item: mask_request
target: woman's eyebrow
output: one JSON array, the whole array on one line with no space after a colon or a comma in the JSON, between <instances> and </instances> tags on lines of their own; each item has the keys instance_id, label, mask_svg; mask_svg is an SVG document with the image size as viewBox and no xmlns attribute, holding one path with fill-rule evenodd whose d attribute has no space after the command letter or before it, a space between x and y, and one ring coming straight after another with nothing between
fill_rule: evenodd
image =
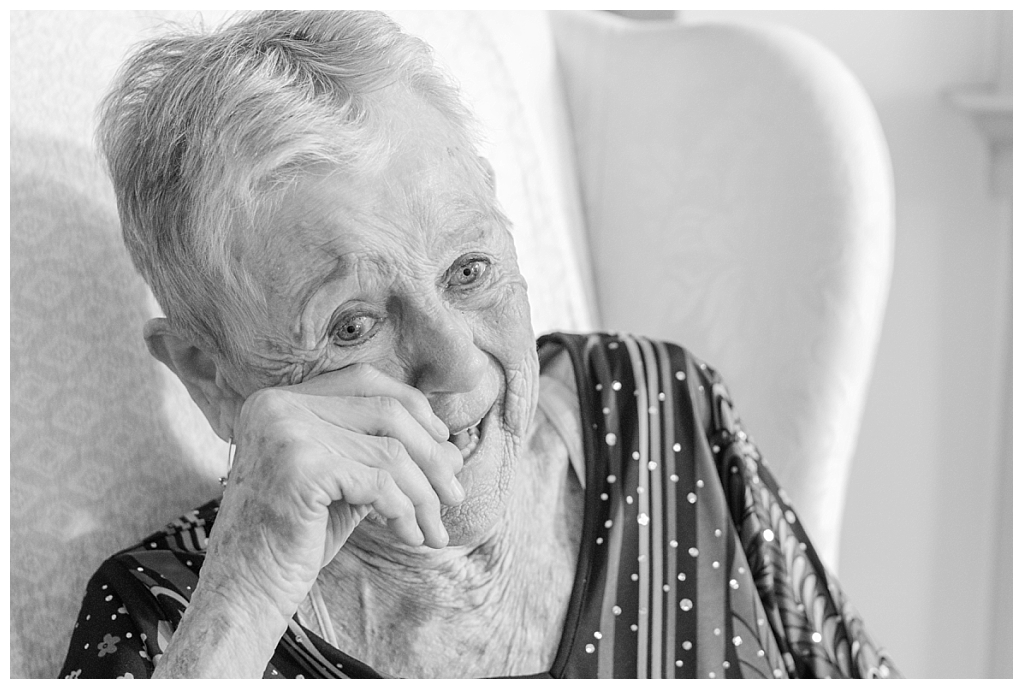
<instances>
[{"instance_id":1,"label":"woman's eyebrow","mask_svg":"<svg viewBox=\"0 0 1023 689\"><path fill-rule=\"evenodd\" d=\"M465 242L482 240L491 234L489 218L482 214L473 214L472 216L464 218L459 222L451 225L442 230L440 234L440 239L447 243L453 244Z\"/></svg>"},{"instance_id":2,"label":"woman's eyebrow","mask_svg":"<svg viewBox=\"0 0 1023 689\"><path fill-rule=\"evenodd\" d=\"M355 273L354 262L349 254L341 254L336 256L331 268L319 275L317 279L305 282L297 295L296 317L291 326L289 334L293 342L304 346L311 333L316 333L319 329L310 320L309 306L311 301L329 284L333 285L335 290L340 289L339 283L349 280Z\"/></svg>"},{"instance_id":3,"label":"woman's eyebrow","mask_svg":"<svg viewBox=\"0 0 1023 689\"><path fill-rule=\"evenodd\" d=\"M447 189L437 193L431 193L427 190L416 189L406 193L403 200L408 219L426 231L432 232L446 239L450 239L468 227L482 225L501 216L496 200L491 195L467 185L461 185L456 189Z\"/></svg>"},{"instance_id":4,"label":"woman's eyebrow","mask_svg":"<svg viewBox=\"0 0 1023 689\"><path fill-rule=\"evenodd\" d=\"M307 281L299 293L299 303L302 310L306 308L310 299L328 283L333 284L337 288L344 287L338 283L345 283L355 278L360 271L370 271L379 274L393 273L393 268L381 257L355 252L345 252L334 256L333 266L317 275L317 279Z\"/></svg>"},{"instance_id":5,"label":"woman's eyebrow","mask_svg":"<svg viewBox=\"0 0 1023 689\"><path fill-rule=\"evenodd\" d=\"M495 223L501 216L494 203L476 198L462 196L451 201L445 209L445 218L438 224L440 236L445 240L452 241L471 239L480 239L490 234Z\"/></svg>"}]
</instances>

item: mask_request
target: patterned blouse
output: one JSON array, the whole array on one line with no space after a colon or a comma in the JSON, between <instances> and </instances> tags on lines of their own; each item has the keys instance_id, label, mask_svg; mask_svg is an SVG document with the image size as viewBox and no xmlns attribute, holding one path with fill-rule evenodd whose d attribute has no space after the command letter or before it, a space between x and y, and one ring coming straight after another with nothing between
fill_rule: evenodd
<instances>
[{"instance_id":1,"label":"patterned blouse","mask_svg":"<svg viewBox=\"0 0 1023 689\"><path fill-rule=\"evenodd\" d=\"M537 677L613 678L868 677L898 676L890 660L869 638L859 618L817 556L793 510L740 423L718 373L678 346L620 334L552 335L541 337L539 345L565 349L571 360L578 394L582 438L585 503L582 537L575 579L558 651L551 668ZM198 580L210 529L214 527L218 505L216 500L171 523L167 528L106 560L89 583L61 675L65 677L150 677L178 624ZM330 643L309 614L296 614L265 670L264 677L379 677L383 676Z\"/></svg>"}]
</instances>

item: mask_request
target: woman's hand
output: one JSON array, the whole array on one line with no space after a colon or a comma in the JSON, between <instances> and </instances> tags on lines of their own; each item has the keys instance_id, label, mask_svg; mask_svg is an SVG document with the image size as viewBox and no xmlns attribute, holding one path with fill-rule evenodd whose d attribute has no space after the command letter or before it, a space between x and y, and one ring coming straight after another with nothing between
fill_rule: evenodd
<instances>
[{"instance_id":1,"label":"woman's hand","mask_svg":"<svg viewBox=\"0 0 1023 689\"><path fill-rule=\"evenodd\" d=\"M308 592L320 569L332 559L371 507L387 520L398 539L407 544L443 548L449 540L440 517L440 504L457 505L466 497L455 475L462 469L462 453L448 441L449 430L433 412L423 392L388 377L368 365L357 365L326 374L296 386L264 389L246 399L236 430L238 450L207 557L228 562L236 576L252 579L252 584L281 600L282 611L291 614Z\"/></svg>"},{"instance_id":2,"label":"woman's hand","mask_svg":"<svg viewBox=\"0 0 1023 689\"><path fill-rule=\"evenodd\" d=\"M215 619L245 620L254 625L267 625L268 614L279 631L269 633L273 646L325 564L332 560L362 519L373 509L386 520L398 540L412 546L445 547L449 538L440 518L440 504L458 505L466 495L456 477L463 463L460 451L448 441L449 430L435 414L423 392L388 377L372 367L360 364L322 375L298 385L260 390L245 400L235 431L238 452L211 537L200 581L182 627L198 604L225 608Z\"/></svg>"}]
</instances>

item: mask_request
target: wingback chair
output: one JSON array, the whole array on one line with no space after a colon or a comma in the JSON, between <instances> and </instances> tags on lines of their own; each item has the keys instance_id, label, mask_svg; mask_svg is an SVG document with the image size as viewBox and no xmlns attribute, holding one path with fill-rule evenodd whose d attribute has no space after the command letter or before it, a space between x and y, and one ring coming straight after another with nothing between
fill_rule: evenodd
<instances>
[{"instance_id":1,"label":"wingback chair","mask_svg":"<svg viewBox=\"0 0 1023 689\"><path fill-rule=\"evenodd\" d=\"M522 268L529 283L535 330L628 330L680 342L723 372L749 431L798 508L826 561L835 567L845 484L887 292L893 233L892 183L885 143L869 101L846 69L820 46L794 33L771 28L636 21L603 13L401 13L397 20L432 45L484 125L484 151L496 169L498 196L512 221ZM218 493L227 453L174 377L146 353L140 328L159 309L122 249L113 195L93 143L95 107L131 44L164 31L168 21L218 23L220 14L136 11L115 13L12 13L11 24L11 676L54 676L63 658L86 581L102 559Z\"/></svg>"}]
</instances>

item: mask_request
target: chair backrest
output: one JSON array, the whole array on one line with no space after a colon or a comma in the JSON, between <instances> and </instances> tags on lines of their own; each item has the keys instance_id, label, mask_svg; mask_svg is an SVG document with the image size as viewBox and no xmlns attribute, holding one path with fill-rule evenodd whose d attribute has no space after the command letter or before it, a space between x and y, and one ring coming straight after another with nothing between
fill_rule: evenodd
<instances>
[{"instance_id":1,"label":"chair backrest","mask_svg":"<svg viewBox=\"0 0 1023 689\"><path fill-rule=\"evenodd\" d=\"M722 371L748 430L791 497L825 561L835 567L846 481L881 325L890 276L894 230L893 181L886 144L873 107L852 74L820 45L790 30L760 26L635 21L604 13L553 13L552 24L571 114L602 327L648 334L681 343Z\"/></svg>"},{"instance_id":2,"label":"chair backrest","mask_svg":"<svg viewBox=\"0 0 1023 689\"><path fill-rule=\"evenodd\" d=\"M128 49L140 40L162 34L168 22L217 24L224 15L175 12L127 12L119 13L14 13L11 18L11 367L11 666L12 676L51 677L59 670L87 579L104 558L216 494L226 463L226 446L214 436L178 381L148 355L141 338L142 324L159 310L122 249L113 193L93 145L94 111ZM496 169L499 199L513 222L522 270L529 282L535 329L587 330L596 325L586 266L580 264L582 233L571 149L548 24L542 14L509 18L519 35L495 39L492 19L469 13L404 13L396 16L409 32L424 37L460 84L486 131L484 150ZM536 70L508 70L506 53L518 50L517 39L545 48L528 56Z\"/></svg>"}]
</instances>

